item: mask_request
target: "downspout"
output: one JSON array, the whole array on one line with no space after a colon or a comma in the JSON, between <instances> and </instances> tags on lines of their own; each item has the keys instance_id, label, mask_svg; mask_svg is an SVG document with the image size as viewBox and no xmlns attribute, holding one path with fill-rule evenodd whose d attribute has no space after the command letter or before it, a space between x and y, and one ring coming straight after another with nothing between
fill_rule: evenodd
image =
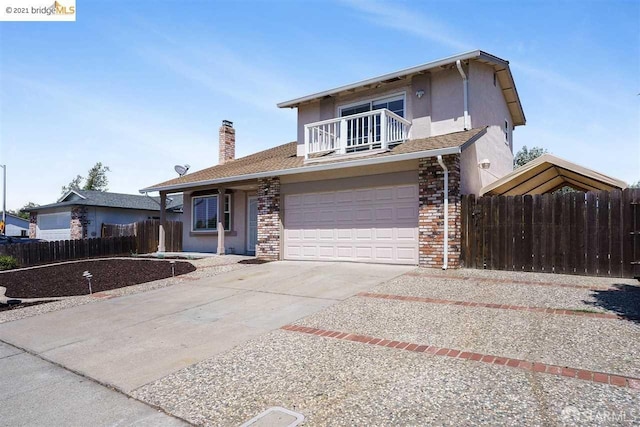
<instances>
[{"instance_id":1,"label":"downspout","mask_svg":"<svg viewBox=\"0 0 640 427\"><path fill-rule=\"evenodd\" d=\"M468 79L464 71L460 60L456 60L456 65L461 76L463 80L464 106L464 129L469 131L470 127L468 109Z\"/></svg>"},{"instance_id":2,"label":"downspout","mask_svg":"<svg viewBox=\"0 0 640 427\"><path fill-rule=\"evenodd\" d=\"M448 238L449 240L448 226L448 170L445 164L444 164L442 156L438 154L437 159L439 164L442 168L444 172L444 190L443 194L444 210L444 228L443 251L443 262L442 269L446 270L448 266Z\"/></svg>"}]
</instances>

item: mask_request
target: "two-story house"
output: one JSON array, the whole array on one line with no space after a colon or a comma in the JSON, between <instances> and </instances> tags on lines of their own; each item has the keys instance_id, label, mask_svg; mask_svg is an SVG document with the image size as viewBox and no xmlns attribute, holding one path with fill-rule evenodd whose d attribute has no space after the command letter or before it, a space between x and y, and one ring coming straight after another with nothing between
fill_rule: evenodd
<instances>
[{"instance_id":1,"label":"two-story house","mask_svg":"<svg viewBox=\"0 0 640 427\"><path fill-rule=\"evenodd\" d=\"M231 122L224 121L220 131L219 164L146 188L141 191L159 191L162 201L170 194L183 192L185 221L183 247L188 251L253 254L265 259L349 261L412 264L428 267L455 267L459 265L460 243L460 195L474 193L512 170L513 128L525 124L524 114L507 61L481 51L472 51L400 71L280 103L279 108L296 108L298 113L297 140L235 160L235 131ZM165 250L162 236L159 251Z\"/></svg>"}]
</instances>

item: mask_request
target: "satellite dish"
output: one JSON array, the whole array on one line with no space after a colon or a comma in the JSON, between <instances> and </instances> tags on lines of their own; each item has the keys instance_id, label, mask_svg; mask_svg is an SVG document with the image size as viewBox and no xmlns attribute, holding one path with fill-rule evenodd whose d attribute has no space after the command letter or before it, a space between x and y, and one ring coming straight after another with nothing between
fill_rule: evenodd
<instances>
[{"instance_id":1,"label":"satellite dish","mask_svg":"<svg viewBox=\"0 0 640 427\"><path fill-rule=\"evenodd\" d=\"M175 164L174 169L179 175L181 177L187 173L190 167L188 164L183 165L185 166L180 165L176 165Z\"/></svg>"}]
</instances>

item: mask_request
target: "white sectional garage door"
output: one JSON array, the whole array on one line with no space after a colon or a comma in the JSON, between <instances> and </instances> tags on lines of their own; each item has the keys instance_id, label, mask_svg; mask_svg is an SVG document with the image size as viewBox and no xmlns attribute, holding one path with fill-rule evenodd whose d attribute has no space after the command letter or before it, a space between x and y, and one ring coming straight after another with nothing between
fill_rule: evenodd
<instances>
[{"instance_id":1,"label":"white sectional garage door","mask_svg":"<svg viewBox=\"0 0 640 427\"><path fill-rule=\"evenodd\" d=\"M401 185L330 192L301 194L285 196L285 217L284 258L291 260L334 260L402 264L418 264L418 185Z\"/></svg>"},{"instance_id":2,"label":"white sectional garage door","mask_svg":"<svg viewBox=\"0 0 640 427\"><path fill-rule=\"evenodd\" d=\"M70 240L70 228L71 212L59 212L61 213L41 214L37 215L37 222L36 237L42 239L50 241L61 240Z\"/></svg>"}]
</instances>

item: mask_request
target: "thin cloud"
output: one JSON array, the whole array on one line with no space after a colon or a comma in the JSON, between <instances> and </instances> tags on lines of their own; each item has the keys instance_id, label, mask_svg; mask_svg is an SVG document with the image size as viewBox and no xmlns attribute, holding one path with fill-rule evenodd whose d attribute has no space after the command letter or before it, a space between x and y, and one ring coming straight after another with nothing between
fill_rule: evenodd
<instances>
[{"instance_id":1,"label":"thin cloud","mask_svg":"<svg viewBox=\"0 0 640 427\"><path fill-rule=\"evenodd\" d=\"M366 19L379 26L389 28L406 33L459 50L469 50L473 48L470 44L450 35L456 32L443 24L437 21L415 11L403 7L397 3L390 4L373 1L361 0L343 0L342 3L364 14Z\"/></svg>"}]
</instances>

